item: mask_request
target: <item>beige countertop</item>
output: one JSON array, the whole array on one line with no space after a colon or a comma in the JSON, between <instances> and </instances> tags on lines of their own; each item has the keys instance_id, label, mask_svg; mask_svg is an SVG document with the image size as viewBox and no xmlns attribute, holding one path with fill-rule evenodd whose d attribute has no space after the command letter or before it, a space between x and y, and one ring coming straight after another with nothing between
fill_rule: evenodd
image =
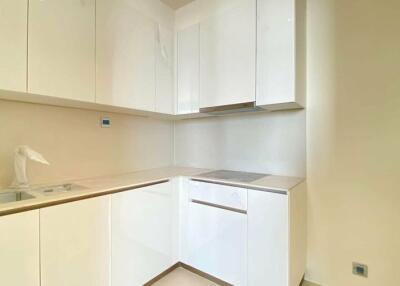
<instances>
[{"instance_id":1,"label":"beige countertop","mask_svg":"<svg viewBox=\"0 0 400 286\"><path fill-rule=\"evenodd\" d=\"M265 191L270 191L284 193L290 192L295 186L304 181L304 178L289 177L270 175L249 183L237 182L229 180L221 180L206 178L199 175L212 170L187 167L166 167L161 168L122 174L105 176L100 177L69 181L67 182L85 187L84 190L66 192L53 195L44 195L37 192L27 191L35 196L35 198L11 203L0 204L0 216L49 206L78 200L117 192L136 188L168 180L174 177L183 176L204 181L229 185ZM32 186L35 188L40 186Z\"/></svg>"}]
</instances>

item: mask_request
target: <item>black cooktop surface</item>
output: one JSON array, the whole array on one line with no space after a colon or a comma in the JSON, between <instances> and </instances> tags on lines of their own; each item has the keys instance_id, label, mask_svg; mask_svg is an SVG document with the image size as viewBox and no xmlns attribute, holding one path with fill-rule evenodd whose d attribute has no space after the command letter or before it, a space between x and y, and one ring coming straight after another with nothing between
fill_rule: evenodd
<instances>
[{"instance_id":1,"label":"black cooktop surface","mask_svg":"<svg viewBox=\"0 0 400 286\"><path fill-rule=\"evenodd\" d=\"M267 174L253 173L236 171L224 170L216 170L218 171L214 171L201 174L195 177L200 177L219 180L235 181L238 182L249 183L262 178L268 176Z\"/></svg>"}]
</instances>

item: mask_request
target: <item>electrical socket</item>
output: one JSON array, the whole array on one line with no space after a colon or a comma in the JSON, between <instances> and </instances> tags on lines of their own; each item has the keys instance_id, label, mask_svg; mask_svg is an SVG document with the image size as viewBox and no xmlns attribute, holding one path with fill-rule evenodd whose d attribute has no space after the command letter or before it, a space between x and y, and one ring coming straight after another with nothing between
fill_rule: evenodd
<instances>
[{"instance_id":1,"label":"electrical socket","mask_svg":"<svg viewBox=\"0 0 400 286\"><path fill-rule=\"evenodd\" d=\"M111 125L111 119L108 117L102 117L100 121L101 127L104 128L109 128Z\"/></svg>"},{"instance_id":2,"label":"electrical socket","mask_svg":"<svg viewBox=\"0 0 400 286\"><path fill-rule=\"evenodd\" d=\"M368 276L368 267L367 265L355 262L353 262L352 267L352 273L355 275L361 276L367 278Z\"/></svg>"}]
</instances>

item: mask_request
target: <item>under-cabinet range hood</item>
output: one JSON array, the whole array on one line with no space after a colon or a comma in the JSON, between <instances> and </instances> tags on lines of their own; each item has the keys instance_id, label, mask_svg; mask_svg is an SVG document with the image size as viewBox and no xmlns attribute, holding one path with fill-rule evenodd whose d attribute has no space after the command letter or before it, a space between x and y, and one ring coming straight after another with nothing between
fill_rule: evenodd
<instances>
[{"instance_id":1,"label":"under-cabinet range hood","mask_svg":"<svg viewBox=\"0 0 400 286\"><path fill-rule=\"evenodd\" d=\"M238 113L245 112L254 112L263 110L263 109L257 106L255 101L251 102L249 102L234 104L211 107L208 107L200 108L200 113L204 113L216 115L221 115Z\"/></svg>"}]
</instances>

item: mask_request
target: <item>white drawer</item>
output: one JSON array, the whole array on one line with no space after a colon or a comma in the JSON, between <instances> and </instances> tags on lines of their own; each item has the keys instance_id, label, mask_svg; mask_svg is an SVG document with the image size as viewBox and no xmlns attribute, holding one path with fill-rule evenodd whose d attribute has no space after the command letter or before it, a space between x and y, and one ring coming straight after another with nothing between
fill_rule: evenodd
<instances>
[{"instance_id":1,"label":"white drawer","mask_svg":"<svg viewBox=\"0 0 400 286\"><path fill-rule=\"evenodd\" d=\"M217 184L195 181L190 181L190 193L189 197L191 201L192 200L213 204L224 207L242 210L247 210L247 189L229 186Z\"/></svg>"}]
</instances>

